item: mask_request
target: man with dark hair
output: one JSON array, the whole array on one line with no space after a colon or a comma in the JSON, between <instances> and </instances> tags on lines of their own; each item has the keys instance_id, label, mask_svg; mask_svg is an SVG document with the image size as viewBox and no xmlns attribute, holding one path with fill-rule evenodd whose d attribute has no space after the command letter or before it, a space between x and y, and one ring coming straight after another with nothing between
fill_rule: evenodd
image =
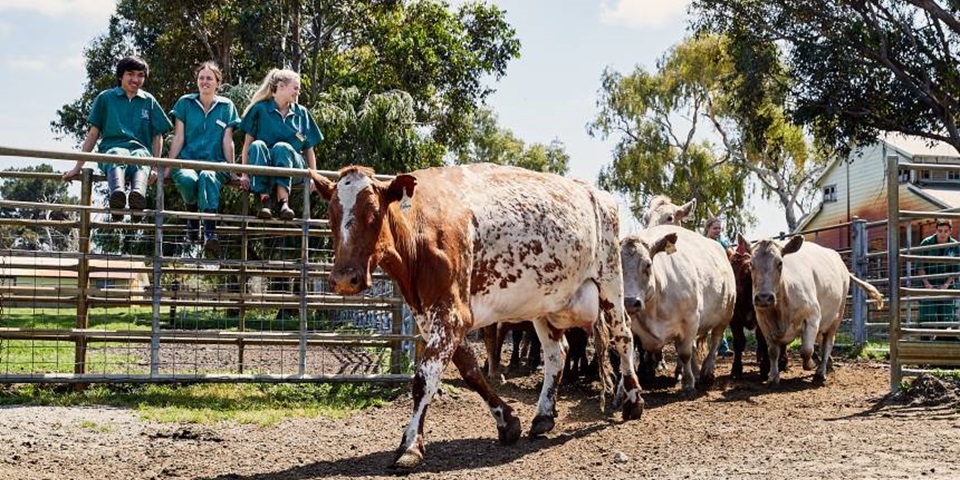
<instances>
[{"instance_id":1,"label":"man with dark hair","mask_svg":"<svg viewBox=\"0 0 960 480\"><path fill-rule=\"evenodd\" d=\"M949 219L940 218L936 220L936 233L923 239L920 247L943 244L943 247L919 252L920 255L959 257L960 253L960 243L955 239L951 237L952 229L952 224ZM952 289L956 280L960 265L953 263L925 263L918 263L917 275L945 275L940 277L922 279L922 287L929 289ZM955 313L954 302L951 298L944 300L920 300L918 321L922 324L926 322L942 322L953 321ZM950 277L943 274L955 274Z\"/></svg>"},{"instance_id":2,"label":"man with dark hair","mask_svg":"<svg viewBox=\"0 0 960 480\"><path fill-rule=\"evenodd\" d=\"M82 146L82 151L91 153L96 145L98 152L113 155L145 157L159 157L162 149L162 135L173 128L171 122L154 97L142 89L149 72L148 64L137 56L127 56L118 62L116 70L118 86L101 92L94 101L88 119L90 128ZM146 191L150 167L103 162L98 165L108 180L110 209L122 209L128 207L132 210L143 210L146 205ZM69 171L63 174L64 181L69 181L78 175L85 162L81 160ZM122 214L113 214L114 221L122 219Z\"/></svg>"}]
</instances>

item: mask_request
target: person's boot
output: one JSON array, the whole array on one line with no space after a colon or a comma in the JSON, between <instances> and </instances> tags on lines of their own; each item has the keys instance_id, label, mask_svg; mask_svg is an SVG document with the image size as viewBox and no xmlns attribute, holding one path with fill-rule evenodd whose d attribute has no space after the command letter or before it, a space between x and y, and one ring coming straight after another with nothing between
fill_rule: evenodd
<instances>
[{"instance_id":1,"label":"person's boot","mask_svg":"<svg viewBox=\"0 0 960 480\"><path fill-rule=\"evenodd\" d=\"M186 225L186 235L187 241L191 243L195 243L199 241L199 231L200 223L199 219L195 218L188 218ZM197 212L198 210L197 205L187 205L185 209L189 212Z\"/></svg>"},{"instance_id":2,"label":"person's boot","mask_svg":"<svg viewBox=\"0 0 960 480\"><path fill-rule=\"evenodd\" d=\"M128 204L131 211L131 219L134 221L140 221L142 218L142 212L146 207L146 198L145 193L147 188L148 178L148 174L142 169L138 169L131 177L130 191L128 195Z\"/></svg>"},{"instance_id":3,"label":"person's boot","mask_svg":"<svg viewBox=\"0 0 960 480\"><path fill-rule=\"evenodd\" d=\"M280 206L279 209L279 216L281 220L293 220L295 217L295 212L290 208L286 199L279 201Z\"/></svg>"},{"instance_id":4,"label":"person's boot","mask_svg":"<svg viewBox=\"0 0 960 480\"><path fill-rule=\"evenodd\" d=\"M113 167L107 172L108 190L111 192L108 198L108 205L111 210L122 210L127 208L127 195L124 189L124 184L123 169L120 167ZM124 214L120 213L112 213L111 217L114 222L118 222L123 220Z\"/></svg>"},{"instance_id":5,"label":"person's boot","mask_svg":"<svg viewBox=\"0 0 960 480\"><path fill-rule=\"evenodd\" d=\"M273 217L273 202L272 198L268 195L264 195L266 194L260 196L261 207L256 216L261 219L268 220Z\"/></svg>"},{"instance_id":6,"label":"person's boot","mask_svg":"<svg viewBox=\"0 0 960 480\"><path fill-rule=\"evenodd\" d=\"M215 220L203 220L204 242L203 250L206 256L211 257L216 256L219 250L219 241L216 232L216 224Z\"/></svg>"}]
</instances>

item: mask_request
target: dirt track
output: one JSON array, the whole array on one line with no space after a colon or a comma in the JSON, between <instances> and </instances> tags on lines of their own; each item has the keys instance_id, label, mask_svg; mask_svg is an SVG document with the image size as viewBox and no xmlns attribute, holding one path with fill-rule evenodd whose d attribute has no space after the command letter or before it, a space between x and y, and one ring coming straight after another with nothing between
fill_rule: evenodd
<instances>
[{"instance_id":1,"label":"dirt track","mask_svg":"<svg viewBox=\"0 0 960 480\"><path fill-rule=\"evenodd\" d=\"M960 478L960 411L955 398L922 406L918 402L884 402L890 375L885 364L840 362L824 388L811 384L812 372L803 372L794 360L780 387L770 390L752 377L736 382L728 377L730 361L722 359L715 388L693 400L683 400L676 386L644 392L647 408L641 421L622 423L598 413L598 398L591 389L572 387L561 389L558 427L544 439L522 438L516 446L499 446L493 421L478 396L466 390L454 375L448 382L448 394L433 401L426 420L426 462L410 478L524 478L796 479ZM183 424L156 424L139 420L133 412L107 409L20 407L0 409L0 479L100 479L203 478L236 479L392 478L388 468L412 406L408 395L386 407L365 411L346 420L296 419L268 428L227 423L212 427ZM534 414L537 374L512 379L496 390L516 408L527 430ZM756 365L747 364L748 373L756 373Z\"/></svg>"}]
</instances>

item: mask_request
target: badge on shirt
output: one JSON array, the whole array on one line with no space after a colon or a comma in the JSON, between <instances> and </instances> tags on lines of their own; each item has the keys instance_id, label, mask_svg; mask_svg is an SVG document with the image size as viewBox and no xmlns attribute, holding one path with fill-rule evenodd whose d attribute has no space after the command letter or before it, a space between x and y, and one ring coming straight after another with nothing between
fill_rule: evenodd
<instances>
[{"instance_id":1,"label":"badge on shirt","mask_svg":"<svg viewBox=\"0 0 960 480\"><path fill-rule=\"evenodd\" d=\"M297 132L296 135L297 140L301 142L303 142L305 141L305 137L299 132Z\"/></svg>"},{"instance_id":2,"label":"badge on shirt","mask_svg":"<svg viewBox=\"0 0 960 480\"><path fill-rule=\"evenodd\" d=\"M144 119L149 119L150 117L149 112L150 114L149 110L145 109L142 109L141 112L141 118Z\"/></svg>"},{"instance_id":3,"label":"badge on shirt","mask_svg":"<svg viewBox=\"0 0 960 480\"><path fill-rule=\"evenodd\" d=\"M226 123L219 119L218 118L215 122L218 126L222 128L226 128Z\"/></svg>"}]
</instances>

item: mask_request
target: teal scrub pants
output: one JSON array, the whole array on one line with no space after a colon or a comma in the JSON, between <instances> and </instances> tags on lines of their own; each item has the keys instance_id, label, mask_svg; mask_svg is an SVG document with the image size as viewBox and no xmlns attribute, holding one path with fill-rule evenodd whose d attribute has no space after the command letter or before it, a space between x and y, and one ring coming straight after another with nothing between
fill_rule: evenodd
<instances>
[{"instance_id":1,"label":"teal scrub pants","mask_svg":"<svg viewBox=\"0 0 960 480\"><path fill-rule=\"evenodd\" d=\"M198 205L200 211L212 213L219 211L221 188L223 184L229 181L230 176L227 172L199 171L191 169L174 169L171 173L171 178L186 205Z\"/></svg>"},{"instance_id":2,"label":"teal scrub pants","mask_svg":"<svg viewBox=\"0 0 960 480\"><path fill-rule=\"evenodd\" d=\"M248 154L248 161L250 165L305 169L305 162L302 155L286 142L278 142L271 147L261 140L257 140L251 143ZM291 177L277 177L258 175L251 175L251 192L259 194L271 194L274 186L283 187L289 191L291 183Z\"/></svg>"}]
</instances>

